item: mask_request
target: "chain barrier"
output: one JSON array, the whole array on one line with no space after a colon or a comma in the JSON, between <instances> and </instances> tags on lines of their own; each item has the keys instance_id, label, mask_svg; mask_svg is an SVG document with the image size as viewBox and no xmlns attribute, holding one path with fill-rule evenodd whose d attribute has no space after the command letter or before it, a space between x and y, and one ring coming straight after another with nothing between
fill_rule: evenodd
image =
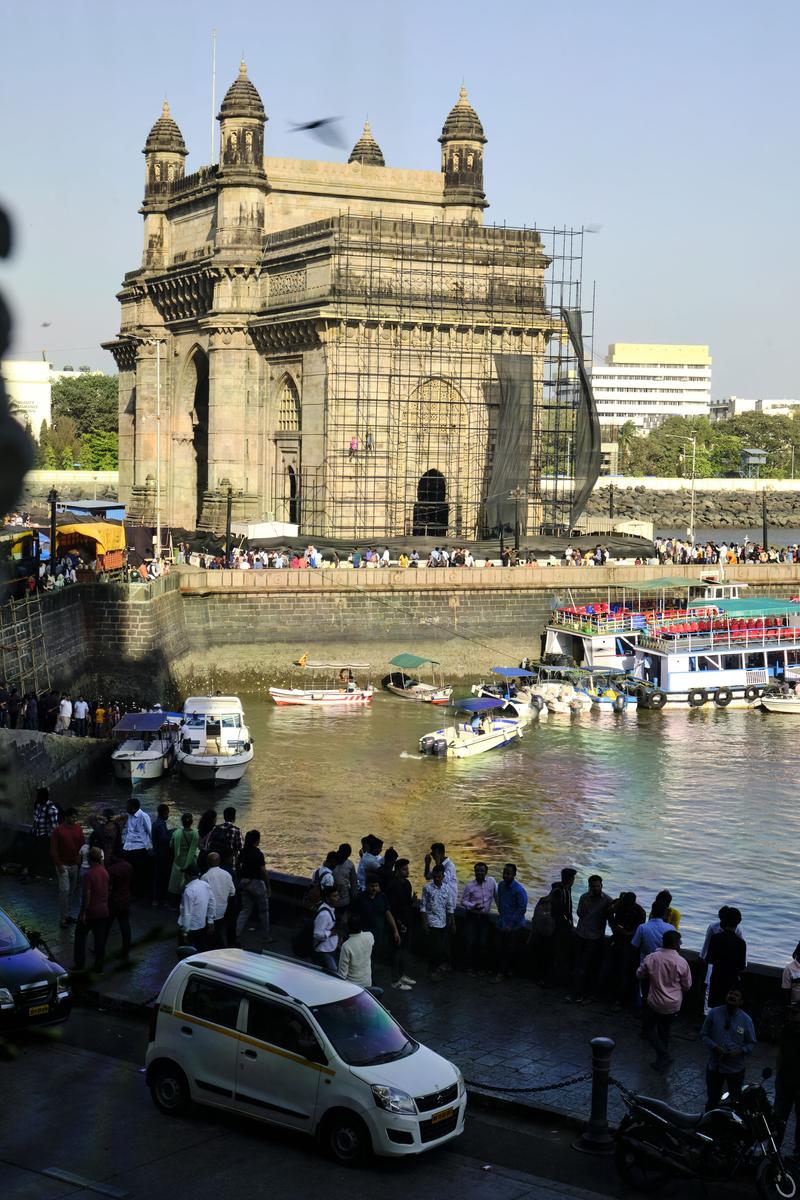
<instances>
[{"instance_id":1,"label":"chain barrier","mask_svg":"<svg viewBox=\"0 0 800 1200\"><path fill-rule=\"evenodd\" d=\"M466 1086L482 1088L496 1092L513 1093L538 1093L559 1090L573 1085L591 1080L593 1072L588 1072L553 1083L541 1085L531 1085L524 1087L513 1087L465 1079Z\"/></svg>"},{"instance_id":2,"label":"chain barrier","mask_svg":"<svg viewBox=\"0 0 800 1200\"><path fill-rule=\"evenodd\" d=\"M628 1088L620 1081L609 1074L609 1083L618 1090L626 1102L631 1102L636 1101L637 1098L635 1093Z\"/></svg>"}]
</instances>

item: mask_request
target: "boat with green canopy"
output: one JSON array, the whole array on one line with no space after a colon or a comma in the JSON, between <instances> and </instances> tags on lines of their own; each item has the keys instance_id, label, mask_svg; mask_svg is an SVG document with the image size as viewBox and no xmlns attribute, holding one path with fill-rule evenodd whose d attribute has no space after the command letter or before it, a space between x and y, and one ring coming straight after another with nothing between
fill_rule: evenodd
<instances>
[{"instance_id":1,"label":"boat with green canopy","mask_svg":"<svg viewBox=\"0 0 800 1200\"><path fill-rule=\"evenodd\" d=\"M399 697L424 703L443 705L448 703L452 695L452 687L445 686L439 661L407 652L402 652L389 661L389 665L395 669L382 679L384 689ZM430 681L418 678L423 668L430 677Z\"/></svg>"}]
</instances>

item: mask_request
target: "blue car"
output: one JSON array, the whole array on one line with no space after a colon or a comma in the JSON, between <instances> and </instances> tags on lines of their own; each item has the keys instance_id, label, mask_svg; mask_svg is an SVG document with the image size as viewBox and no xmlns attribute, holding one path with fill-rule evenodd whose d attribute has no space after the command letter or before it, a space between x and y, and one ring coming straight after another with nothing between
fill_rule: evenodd
<instances>
[{"instance_id":1,"label":"blue car","mask_svg":"<svg viewBox=\"0 0 800 1200\"><path fill-rule=\"evenodd\" d=\"M40 949L35 947L4 911L0 908L0 1033L61 1023L67 1019L71 1011L72 999L69 973Z\"/></svg>"}]
</instances>

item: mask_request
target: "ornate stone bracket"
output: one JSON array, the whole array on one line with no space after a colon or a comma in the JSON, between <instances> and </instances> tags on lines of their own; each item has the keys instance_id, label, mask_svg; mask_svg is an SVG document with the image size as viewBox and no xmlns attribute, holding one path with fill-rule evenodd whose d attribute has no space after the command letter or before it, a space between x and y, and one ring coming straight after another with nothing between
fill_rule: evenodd
<instances>
[{"instance_id":1,"label":"ornate stone bracket","mask_svg":"<svg viewBox=\"0 0 800 1200\"><path fill-rule=\"evenodd\" d=\"M119 371L135 371L137 350L137 342L133 339L121 338L117 340L102 343L102 348L108 350L112 355Z\"/></svg>"},{"instance_id":2,"label":"ornate stone bracket","mask_svg":"<svg viewBox=\"0 0 800 1200\"><path fill-rule=\"evenodd\" d=\"M253 342L260 353L277 353L300 350L319 345L321 340L317 326L317 322L311 319L301 319L278 324L250 324L249 329Z\"/></svg>"},{"instance_id":3,"label":"ornate stone bracket","mask_svg":"<svg viewBox=\"0 0 800 1200\"><path fill-rule=\"evenodd\" d=\"M199 270L178 271L147 281L147 292L161 316L168 322L197 318L209 312L213 303L214 287L219 275L218 270L206 268Z\"/></svg>"}]
</instances>

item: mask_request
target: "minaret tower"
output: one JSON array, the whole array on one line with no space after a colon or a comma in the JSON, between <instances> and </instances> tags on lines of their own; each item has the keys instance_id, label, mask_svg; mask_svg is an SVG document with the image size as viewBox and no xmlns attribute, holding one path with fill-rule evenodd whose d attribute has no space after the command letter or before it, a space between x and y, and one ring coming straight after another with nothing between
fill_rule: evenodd
<instances>
[{"instance_id":1,"label":"minaret tower","mask_svg":"<svg viewBox=\"0 0 800 1200\"><path fill-rule=\"evenodd\" d=\"M481 122L468 100L466 89L461 86L458 100L445 121L439 141L442 148L442 162L441 169L445 177L444 201L446 205L463 208L463 219L479 219L480 210L488 206L483 189L483 147L487 142ZM462 215L453 211L452 216Z\"/></svg>"}]
</instances>

